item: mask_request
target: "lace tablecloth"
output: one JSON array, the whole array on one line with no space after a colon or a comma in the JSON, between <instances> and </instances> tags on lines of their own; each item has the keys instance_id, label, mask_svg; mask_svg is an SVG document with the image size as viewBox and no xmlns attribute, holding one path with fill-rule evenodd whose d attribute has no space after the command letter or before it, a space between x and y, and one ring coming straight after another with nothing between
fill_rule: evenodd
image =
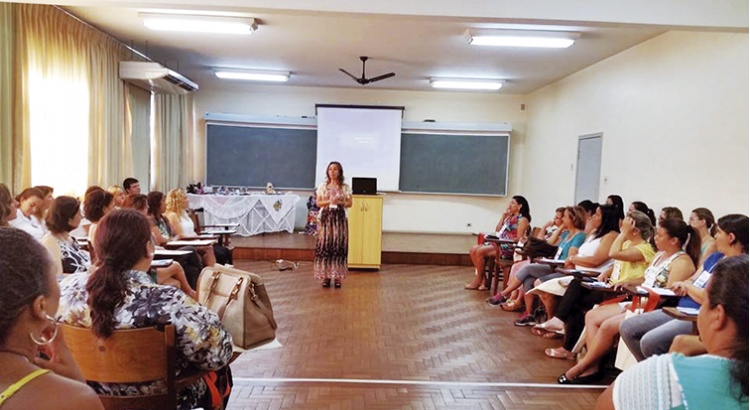
<instances>
[{"instance_id":1,"label":"lace tablecloth","mask_svg":"<svg viewBox=\"0 0 750 410\"><path fill-rule=\"evenodd\" d=\"M240 196L208 195L200 195L188 194L189 205L191 209L204 208L204 225L235 223L238 224L237 233L242 236L249 236L269 232L278 232L282 231L293 232L295 223L295 206L300 199L298 195L289 194L271 195L244 195Z\"/></svg>"}]
</instances>

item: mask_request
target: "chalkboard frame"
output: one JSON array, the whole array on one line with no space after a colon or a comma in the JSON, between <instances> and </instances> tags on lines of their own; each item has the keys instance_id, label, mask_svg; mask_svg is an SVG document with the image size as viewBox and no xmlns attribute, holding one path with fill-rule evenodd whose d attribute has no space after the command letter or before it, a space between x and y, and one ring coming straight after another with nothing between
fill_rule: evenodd
<instances>
[{"instance_id":1,"label":"chalkboard frame","mask_svg":"<svg viewBox=\"0 0 750 410\"><path fill-rule=\"evenodd\" d=\"M509 168L511 143L509 131L494 130L490 131L484 131L477 127L467 126L461 128L476 128L470 131L458 130L443 130L438 126L433 126L432 129L402 129L402 157L400 181L400 193L417 194L504 197L508 195ZM505 166L501 168L492 168L498 161L480 154L465 158L460 157L456 150L450 152L459 156L452 158L455 163L442 163L446 156L435 155L431 156L424 150L416 155L423 155L421 166L405 162L404 155L409 155L411 138L421 138L421 143L438 144L442 141L456 139L448 143L457 143L459 138L491 138L490 143L498 142L503 145L505 157L499 159ZM491 188L483 189L481 185L476 185L470 189L463 190L459 188L437 188L415 189L404 185L405 173L413 172L426 173L438 173L443 169L450 169L451 165L463 172L471 168L476 175L490 174L489 178L496 178L502 181L497 185L486 184ZM436 139L430 142L430 138ZM460 178L464 175L456 175Z\"/></svg>"}]
</instances>

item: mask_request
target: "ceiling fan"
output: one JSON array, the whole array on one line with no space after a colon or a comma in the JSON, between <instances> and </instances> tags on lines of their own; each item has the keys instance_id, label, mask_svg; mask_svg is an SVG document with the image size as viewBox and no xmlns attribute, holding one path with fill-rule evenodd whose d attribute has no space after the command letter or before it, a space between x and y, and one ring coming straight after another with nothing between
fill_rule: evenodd
<instances>
[{"instance_id":1,"label":"ceiling fan","mask_svg":"<svg viewBox=\"0 0 750 410\"><path fill-rule=\"evenodd\" d=\"M360 59L362 62L362 74L360 78L357 77L345 70L339 67L339 70L350 77L354 80L361 85L365 85L371 83L383 80L389 78L394 77L396 74L392 72L374 77L370 78L365 78L365 65L368 58L367 56L361 56Z\"/></svg>"}]
</instances>

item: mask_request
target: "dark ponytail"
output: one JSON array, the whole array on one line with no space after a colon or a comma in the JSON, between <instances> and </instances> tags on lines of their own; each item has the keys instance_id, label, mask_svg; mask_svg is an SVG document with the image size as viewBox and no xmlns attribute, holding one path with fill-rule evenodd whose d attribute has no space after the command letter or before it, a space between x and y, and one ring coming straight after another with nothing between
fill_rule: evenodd
<instances>
[{"instance_id":1,"label":"dark ponytail","mask_svg":"<svg viewBox=\"0 0 750 410\"><path fill-rule=\"evenodd\" d=\"M697 231L691 226L682 220L680 219L670 218L660 222L660 227L666 230L669 236L678 240L681 247L691 259L697 268L701 253L701 240Z\"/></svg>"},{"instance_id":2,"label":"dark ponytail","mask_svg":"<svg viewBox=\"0 0 750 410\"><path fill-rule=\"evenodd\" d=\"M141 260L147 256L147 249L146 245L151 239L149 224L145 216L134 210L127 209L114 211L103 218L98 224L95 241L95 253L98 257L100 262L87 282L86 289L89 294L87 302L90 307L93 333L102 338L109 338L116 325L114 314L115 309L124 302L127 295L128 283L124 272L132 268Z\"/></svg>"},{"instance_id":3,"label":"dark ponytail","mask_svg":"<svg viewBox=\"0 0 750 410\"><path fill-rule=\"evenodd\" d=\"M645 214L651 221L652 226L656 225L656 217L654 211L650 208L643 202L639 201L635 201L631 204L635 209L636 210L641 212Z\"/></svg>"}]
</instances>

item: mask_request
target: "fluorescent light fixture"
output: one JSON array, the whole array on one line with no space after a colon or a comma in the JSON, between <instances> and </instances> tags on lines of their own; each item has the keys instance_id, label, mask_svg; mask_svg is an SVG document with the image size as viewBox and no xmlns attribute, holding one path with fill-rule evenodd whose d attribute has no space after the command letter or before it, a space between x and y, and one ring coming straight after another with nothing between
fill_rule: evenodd
<instances>
[{"instance_id":1,"label":"fluorescent light fixture","mask_svg":"<svg viewBox=\"0 0 750 410\"><path fill-rule=\"evenodd\" d=\"M442 89L452 89L475 90L490 90L495 91L500 89L505 81L499 80L490 80L468 79L445 79L431 78L430 81L432 87Z\"/></svg>"},{"instance_id":2,"label":"fluorescent light fixture","mask_svg":"<svg viewBox=\"0 0 750 410\"><path fill-rule=\"evenodd\" d=\"M159 31L168 31L202 33L232 34L241 35L250 35L258 28L255 19L249 18L227 17L208 16L204 15L172 14L139 13L139 17L143 19L143 23L148 29Z\"/></svg>"},{"instance_id":3,"label":"fluorescent light fixture","mask_svg":"<svg viewBox=\"0 0 750 410\"><path fill-rule=\"evenodd\" d=\"M258 81L265 82L285 82L289 80L290 74L289 72L275 71L245 70L222 70L214 72L217 78L235 80Z\"/></svg>"},{"instance_id":4,"label":"fluorescent light fixture","mask_svg":"<svg viewBox=\"0 0 750 410\"><path fill-rule=\"evenodd\" d=\"M467 30L466 35L468 43L472 45L485 46L524 47L547 48L568 48L580 37L580 33L575 32L553 31L519 30Z\"/></svg>"}]
</instances>

